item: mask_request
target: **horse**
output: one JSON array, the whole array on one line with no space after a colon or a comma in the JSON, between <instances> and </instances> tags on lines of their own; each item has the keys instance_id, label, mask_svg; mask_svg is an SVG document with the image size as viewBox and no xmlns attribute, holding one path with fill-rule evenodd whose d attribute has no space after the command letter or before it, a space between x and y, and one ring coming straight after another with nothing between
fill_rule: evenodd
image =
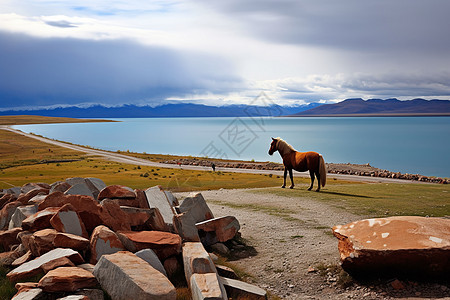
<instances>
[{"instance_id":1,"label":"horse","mask_svg":"<svg viewBox=\"0 0 450 300\"><path fill-rule=\"evenodd\" d=\"M321 187L324 187L326 183L326 177L327 171L323 156L316 152L297 152L294 148L281 138L272 138L272 140L268 154L272 156L274 152L278 151L283 159L284 169L284 180L282 188L285 188L287 174L288 170L291 181L290 189L294 188L293 174L292 171L293 169L300 172L309 171L311 180L311 184L307 191L309 191L313 188L314 182L314 176L317 178L318 184L317 192L319 192Z\"/></svg>"}]
</instances>

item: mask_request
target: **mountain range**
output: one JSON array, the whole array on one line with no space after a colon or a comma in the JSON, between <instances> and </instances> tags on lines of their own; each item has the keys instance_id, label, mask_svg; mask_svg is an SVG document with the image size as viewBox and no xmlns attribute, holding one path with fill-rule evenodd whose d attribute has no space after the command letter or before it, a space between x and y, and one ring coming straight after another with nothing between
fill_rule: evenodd
<instances>
[{"instance_id":1,"label":"mountain range","mask_svg":"<svg viewBox=\"0 0 450 300\"><path fill-rule=\"evenodd\" d=\"M147 106L126 105L113 107L108 107L101 105L95 105L87 107L78 107L76 106L26 110L8 110L0 111L0 115L35 115L55 117L90 118L140 118L163 117L241 117L264 116L281 116L290 115L319 106L321 104L315 103L299 106L282 106L276 105L266 106L240 105L216 106L211 106L199 104L185 103L179 103L177 104L167 104L155 107Z\"/></svg>"},{"instance_id":2,"label":"mountain range","mask_svg":"<svg viewBox=\"0 0 450 300\"><path fill-rule=\"evenodd\" d=\"M450 116L450 100L431 100L417 99L401 101L395 98L383 100L381 99L374 99L364 100L360 98L348 99L338 103L332 104L327 104L291 115L294 116L409 116L446 115Z\"/></svg>"}]
</instances>

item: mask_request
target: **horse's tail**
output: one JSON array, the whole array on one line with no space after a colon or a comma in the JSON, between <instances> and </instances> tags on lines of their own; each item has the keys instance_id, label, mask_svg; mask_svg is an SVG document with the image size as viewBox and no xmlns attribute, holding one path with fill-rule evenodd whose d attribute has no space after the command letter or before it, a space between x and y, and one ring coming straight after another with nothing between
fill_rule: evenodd
<instances>
[{"instance_id":1,"label":"horse's tail","mask_svg":"<svg viewBox=\"0 0 450 300\"><path fill-rule=\"evenodd\" d=\"M320 183L322 187L324 187L326 183L326 178L327 172L326 165L322 156L323 155L319 155L319 165Z\"/></svg>"}]
</instances>

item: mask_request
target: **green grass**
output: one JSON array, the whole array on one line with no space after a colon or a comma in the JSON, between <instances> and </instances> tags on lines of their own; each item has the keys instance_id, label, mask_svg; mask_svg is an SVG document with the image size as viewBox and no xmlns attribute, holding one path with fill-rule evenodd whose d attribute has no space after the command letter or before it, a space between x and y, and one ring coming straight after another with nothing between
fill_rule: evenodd
<instances>
[{"instance_id":1,"label":"green grass","mask_svg":"<svg viewBox=\"0 0 450 300\"><path fill-rule=\"evenodd\" d=\"M9 281L6 276L6 275L10 270L5 267L1 265L0 266L0 300L7 300L12 298L17 291L14 286L14 284Z\"/></svg>"},{"instance_id":2,"label":"green grass","mask_svg":"<svg viewBox=\"0 0 450 300\"><path fill-rule=\"evenodd\" d=\"M357 184L339 184L329 185L319 193L306 191L303 187L296 186L294 190L275 188L258 191L253 191L256 193L271 193L275 195L293 197L299 198L301 204L301 198L306 197L326 203L338 208L348 210L357 215L375 217L405 215L439 217L450 216L450 185L428 184L413 184L407 183L403 184L393 183L359 183Z\"/></svg>"}]
</instances>

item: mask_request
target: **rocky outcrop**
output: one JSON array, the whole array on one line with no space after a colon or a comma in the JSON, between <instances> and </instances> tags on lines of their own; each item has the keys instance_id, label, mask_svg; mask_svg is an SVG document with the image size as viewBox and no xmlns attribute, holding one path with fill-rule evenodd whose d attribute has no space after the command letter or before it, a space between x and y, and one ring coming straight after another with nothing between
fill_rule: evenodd
<instances>
[{"instance_id":1,"label":"rocky outcrop","mask_svg":"<svg viewBox=\"0 0 450 300\"><path fill-rule=\"evenodd\" d=\"M450 273L450 220L448 219L406 216L363 220L344 225L333 226L333 233L339 240L338 246L343 267L347 272L359 276L380 276L399 275L435 277L446 276Z\"/></svg>"}]
</instances>

